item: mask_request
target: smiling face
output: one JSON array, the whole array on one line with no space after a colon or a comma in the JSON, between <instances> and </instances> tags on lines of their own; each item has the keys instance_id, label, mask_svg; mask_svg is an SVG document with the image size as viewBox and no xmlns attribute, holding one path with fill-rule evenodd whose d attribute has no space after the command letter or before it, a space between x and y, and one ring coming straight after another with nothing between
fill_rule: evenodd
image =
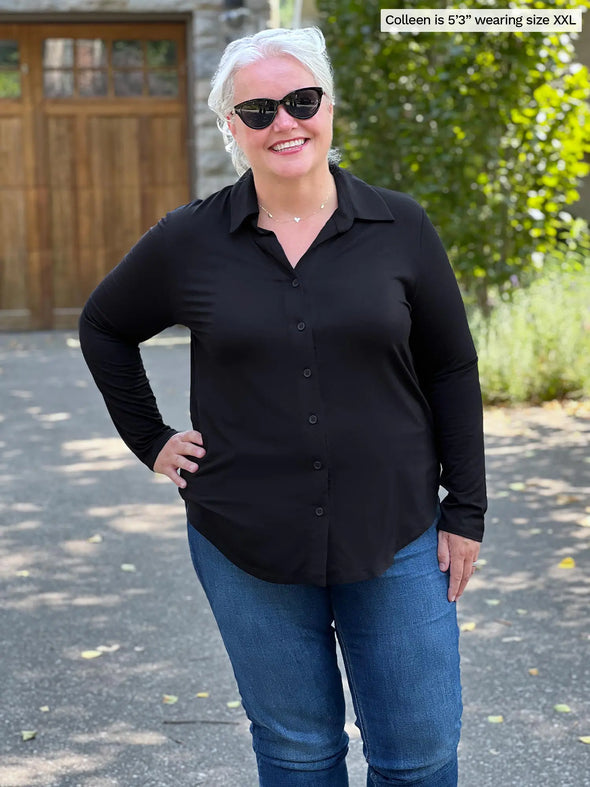
<instances>
[{"instance_id":1,"label":"smiling face","mask_svg":"<svg viewBox=\"0 0 590 787\"><path fill-rule=\"evenodd\" d=\"M248 128L235 114L228 119L230 129L238 145L244 152L252 168L255 178L277 177L288 179L322 175L328 170L327 156L332 140L332 105L328 96L324 95L317 113L308 120L298 120L290 116L281 104L276 116L269 127L257 130ZM267 58L244 67L237 71L234 77L234 105L246 100L256 98L270 98L278 100L294 90L315 85L316 81L311 73L295 58L286 55Z\"/></svg>"}]
</instances>

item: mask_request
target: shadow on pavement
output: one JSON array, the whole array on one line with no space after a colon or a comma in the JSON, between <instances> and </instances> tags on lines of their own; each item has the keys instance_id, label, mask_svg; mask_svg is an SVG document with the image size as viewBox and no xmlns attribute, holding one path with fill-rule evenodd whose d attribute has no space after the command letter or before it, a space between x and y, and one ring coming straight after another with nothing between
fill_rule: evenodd
<instances>
[{"instance_id":1,"label":"shadow on pavement","mask_svg":"<svg viewBox=\"0 0 590 787\"><path fill-rule=\"evenodd\" d=\"M189 561L182 502L169 480L157 478L138 463L117 437L82 360L74 333L0 335L0 489L2 617L0 784L4 787L106 786L183 787L253 787L257 783L247 721L241 708L227 706L239 697L215 624ZM488 411L486 423L490 508L481 565L459 605L465 706L461 759L461 786L580 787L590 784L590 747L578 739L590 735L590 526L589 409L554 407ZM188 428L188 351L185 334L175 329L144 349L144 359L166 421L178 428ZM350 787L363 787L366 777L361 745L351 717ZM574 558L574 568L559 568L563 558ZM34 739L22 741L22 730L36 730ZM556 704L568 704L570 713L554 711ZM488 716L503 716L503 722L489 722Z\"/></svg>"}]
</instances>

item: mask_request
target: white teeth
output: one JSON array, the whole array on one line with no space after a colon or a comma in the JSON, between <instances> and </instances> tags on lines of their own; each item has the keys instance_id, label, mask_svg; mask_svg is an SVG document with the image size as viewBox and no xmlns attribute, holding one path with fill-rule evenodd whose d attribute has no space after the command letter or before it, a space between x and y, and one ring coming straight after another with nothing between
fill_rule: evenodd
<instances>
[{"instance_id":1,"label":"white teeth","mask_svg":"<svg viewBox=\"0 0 590 787\"><path fill-rule=\"evenodd\" d=\"M297 139L286 142L277 144L273 146L273 150L280 151L291 148L300 146L305 143L305 139Z\"/></svg>"}]
</instances>

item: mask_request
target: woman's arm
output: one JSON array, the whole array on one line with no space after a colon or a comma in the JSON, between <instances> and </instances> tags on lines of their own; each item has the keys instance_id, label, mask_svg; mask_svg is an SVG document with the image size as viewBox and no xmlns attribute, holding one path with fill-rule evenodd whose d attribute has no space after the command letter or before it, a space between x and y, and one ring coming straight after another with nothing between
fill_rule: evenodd
<instances>
[{"instance_id":1,"label":"woman's arm","mask_svg":"<svg viewBox=\"0 0 590 787\"><path fill-rule=\"evenodd\" d=\"M437 452L441 466L441 485L449 492L441 504L441 518L439 524L439 559L441 570L451 569L449 599L454 600L459 597L473 572L484 530L484 516L487 506L485 475L483 427L483 412L477 365L477 358L458 285L442 244L431 222L423 211L419 250L417 257L418 273L412 304L411 350L421 385L432 411Z\"/></svg>"},{"instance_id":2,"label":"woman's arm","mask_svg":"<svg viewBox=\"0 0 590 787\"><path fill-rule=\"evenodd\" d=\"M138 344L174 324L174 310L170 295L170 274L171 262L163 252L163 239L167 220L163 220L145 234L118 265L98 286L91 295L80 316L79 329L82 352L95 381L104 398L106 405L117 430L127 445L148 467L153 468L156 458L163 447L176 431L163 422L140 355Z\"/></svg>"}]
</instances>

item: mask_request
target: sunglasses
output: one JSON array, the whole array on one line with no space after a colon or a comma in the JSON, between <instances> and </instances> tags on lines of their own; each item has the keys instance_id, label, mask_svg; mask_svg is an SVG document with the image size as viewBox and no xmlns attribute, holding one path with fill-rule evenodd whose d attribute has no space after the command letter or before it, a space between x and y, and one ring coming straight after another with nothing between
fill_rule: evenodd
<instances>
[{"instance_id":1,"label":"sunglasses","mask_svg":"<svg viewBox=\"0 0 590 787\"><path fill-rule=\"evenodd\" d=\"M233 112L239 116L246 126L252 129L264 129L271 125L277 115L279 106L283 106L289 115L299 120L308 120L316 114L320 106L322 96L324 91L319 87L309 87L292 91L280 100L265 98L256 98L244 101L234 106Z\"/></svg>"}]
</instances>

